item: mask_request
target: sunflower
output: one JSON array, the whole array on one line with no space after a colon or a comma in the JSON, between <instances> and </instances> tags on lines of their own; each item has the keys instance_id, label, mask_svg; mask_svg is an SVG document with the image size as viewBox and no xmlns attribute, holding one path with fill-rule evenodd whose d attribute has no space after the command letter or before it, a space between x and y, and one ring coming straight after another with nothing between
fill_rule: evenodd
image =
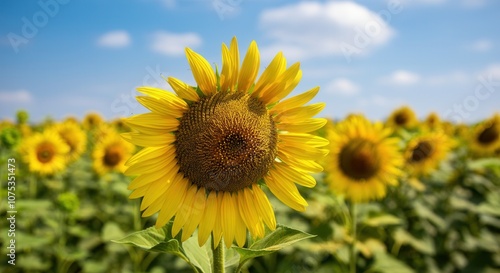
<instances>
[{"instance_id":1,"label":"sunflower","mask_svg":"<svg viewBox=\"0 0 500 273\"><path fill-rule=\"evenodd\" d=\"M383 124L379 122L373 123L360 116L354 116L337 124L329 130L328 139L330 142L330 154L327 156L325 170L327 173L327 180L332 190L336 193L344 196L348 199L355 203L359 203L382 198L386 195L386 186L391 185L396 186L401 173L400 168L403 164L403 159L399 152L398 145L398 139L388 136L393 132L388 128L383 128Z\"/></svg>"},{"instance_id":2,"label":"sunflower","mask_svg":"<svg viewBox=\"0 0 500 273\"><path fill-rule=\"evenodd\" d=\"M84 117L83 123L83 127L87 130L91 130L96 128L104 122L102 117L97 113L93 112L89 113Z\"/></svg>"},{"instance_id":3,"label":"sunflower","mask_svg":"<svg viewBox=\"0 0 500 273\"><path fill-rule=\"evenodd\" d=\"M404 106L402 107L397 109L392 112L388 118L386 122L387 126L397 129L402 128L409 129L414 128L418 121L414 111L409 107L408 106Z\"/></svg>"},{"instance_id":4,"label":"sunflower","mask_svg":"<svg viewBox=\"0 0 500 273\"><path fill-rule=\"evenodd\" d=\"M118 171L122 172L125 171L125 163L131 156L135 149L135 146L124 140L117 134L110 134L102 138L99 142L95 144L92 154L93 163L93 167L96 172L101 175L113 171Z\"/></svg>"},{"instance_id":5,"label":"sunflower","mask_svg":"<svg viewBox=\"0 0 500 273\"><path fill-rule=\"evenodd\" d=\"M434 132L424 132L411 138L407 145L404 153L406 164L410 174L416 176L424 176L428 175L438 168L440 163L446 158L449 152L455 145L455 141L441 131L436 131Z\"/></svg>"},{"instance_id":6,"label":"sunflower","mask_svg":"<svg viewBox=\"0 0 500 273\"><path fill-rule=\"evenodd\" d=\"M247 230L255 237L264 237L264 224L273 231L276 226L275 214L263 190L265 186L284 203L295 210L304 211L307 204L294 183L311 188L317 183L309 173L320 172L322 168L315 160L327 154L327 150L320 148L328 143L326 139L308 134L322 127L327 120L313 117L324 108L325 103L316 103L305 106L317 93L319 88L314 88L302 94L283 100L298 84L302 74L297 62L286 69L286 61L282 53L278 53L256 82L261 57L257 45L253 40L241 65L237 41L234 37L229 48L222 44L222 69L220 74L214 71L207 60L187 47L186 56L198 87L193 87L173 77L166 79L176 94L152 87L141 87L137 90L146 95L137 97L138 101L152 112L130 117L124 121L136 132L124 133L123 137L136 145L146 147L128 161L126 175L138 175L128 187L133 191L131 198L143 197L141 207L143 218L159 212L155 227L162 227L174 216L172 232L174 236L182 230L182 240L189 238L198 226L198 244L203 245L212 233L216 246L223 239L227 248L235 241L240 246L244 246Z\"/></svg>"},{"instance_id":7,"label":"sunflower","mask_svg":"<svg viewBox=\"0 0 500 273\"><path fill-rule=\"evenodd\" d=\"M30 171L46 175L53 174L64 169L66 165L67 154L71 148L67 145L54 130L47 130L42 133L37 133L23 140L19 148L24 162L28 164Z\"/></svg>"},{"instance_id":8,"label":"sunflower","mask_svg":"<svg viewBox=\"0 0 500 273\"><path fill-rule=\"evenodd\" d=\"M79 158L82 153L86 150L86 145L87 137L85 133L83 132L78 124L71 121L67 121L57 124L53 128L65 142L69 146L70 150L68 154L68 161L73 161Z\"/></svg>"},{"instance_id":9,"label":"sunflower","mask_svg":"<svg viewBox=\"0 0 500 273\"><path fill-rule=\"evenodd\" d=\"M437 130L440 128L441 124L441 120L439 116L436 112L431 112L425 119L423 122L423 126L428 130Z\"/></svg>"},{"instance_id":10,"label":"sunflower","mask_svg":"<svg viewBox=\"0 0 500 273\"><path fill-rule=\"evenodd\" d=\"M472 128L471 132L469 136L469 143L470 149L472 153L478 156L489 156L493 155L496 149L500 148L500 115L498 113L492 117L484 121Z\"/></svg>"}]
</instances>

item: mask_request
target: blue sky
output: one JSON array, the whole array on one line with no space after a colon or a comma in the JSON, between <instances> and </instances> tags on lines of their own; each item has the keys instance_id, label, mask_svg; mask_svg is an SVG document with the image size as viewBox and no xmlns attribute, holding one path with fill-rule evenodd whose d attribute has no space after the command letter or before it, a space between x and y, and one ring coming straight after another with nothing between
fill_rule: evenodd
<instances>
[{"instance_id":1,"label":"blue sky","mask_svg":"<svg viewBox=\"0 0 500 273\"><path fill-rule=\"evenodd\" d=\"M228 44L233 36L237 36L241 52L245 51L252 40L257 41L261 55L261 72L278 51L283 51L290 64L300 61L304 77L293 95L319 85L321 89L315 100L327 102L327 106L320 116L339 118L353 112L362 112L372 119L383 119L401 105L410 105L421 119L433 110L444 118L457 122L473 122L487 117L500 110L500 0L394 0L360 1L206 0L107 0L50 0L28 1L6 0L0 2L0 118L12 118L18 109L28 109L33 121L40 121L48 115L58 120L71 115L82 118L89 111L96 111L108 118L127 116L145 111L131 98L136 94L134 88L143 84L169 88L160 76L173 76L194 85L183 48L189 47L205 56L210 63L221 65L221 43Z\"/></svg>"}]
</instances>

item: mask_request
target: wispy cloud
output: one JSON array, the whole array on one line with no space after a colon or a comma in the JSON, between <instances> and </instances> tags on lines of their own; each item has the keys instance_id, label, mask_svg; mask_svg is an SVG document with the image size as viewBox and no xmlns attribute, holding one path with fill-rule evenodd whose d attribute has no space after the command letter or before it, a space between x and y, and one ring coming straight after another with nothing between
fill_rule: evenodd
<instances>
[{"instance_id":1,"label":"wispy cloud","mask_svg":"<svg viewBox=\"0 0 500 273\"><path fill-rule=\"evenodd\" d=\"M469 46L470 49L477 52L485 52L490 50L493 48L493 44L490 40L486 39L482 39L474 42Z\"/></svg>"},{"instance_id":2,"label":"wispy cloud","mask_svg":"<svg viewBox=\"0 0 500 273\"><path fill-rule=\"evenodd\" d=\"M315 1L303 1L296 4L266 10L261 13L259 20L260 26L264 33L272 42L261 50L262 54L267 58L281 50L291 59L302 59L310 57L320 57L344 54L346 45L356 47L360 54L366 54L376 47L387 44L395 32L380 15L359 4L352 1L332 1L324 3Z\"/></svg>"},{"instance_id":3,"label":"wispy cloud","mask_svg":"<svg viewBox=\"0 0 500 273\"><path fill-rule=\"evenodd\" d=\"M124 47L128 46L131 42L131 40L130 36L127 31L121 30L118 30L114 31L108 32L100 36L97 42L98 45L103 47L118 48Z\"/></svg>"},{"instance_id":4,"label":"wispy cloud","mask_svg":"<svg viewBox=\"0 0 500 273\"><path fill-rule=\"evenodd\" d=\"M404 101L398 98L390 98L383 96L379 95L375 95L368 98L364 98L359 100L358 103L359 106L364 107L368 106L387 107L388 109L392 109L398 106L403 104Z\"/></svg>"},{"instance_id":5,"label":"wispy cloud","mask_svg":"<svg viewBox=\"0 0 500 273\"><path fill-rule=\"evenodd\" d=\"M326 91L333 94L337 94L345 96L351 96L357 94L359 91L359 86L354 83L350 80L346 78L339 78L333 80L327 84L326 85Z\"/></svg>"},{"instance_id":6,"label":"wispy cloud","mask_svg":"<svg viewBox=\"0 0 500 273\"><path fill-rule=\"evenodd\" d=\"M4 103L8 103L23 104L30 103L33 101L33 97L29 91L22 89L21 90L7 91L0 91L0 102Z\"/></svg>"},{"instance_id":7,"label":"wispy cloud","mask_svg":"<svg viewBox=\"0 0 500 273\"><path fill-rule=\"evenodd\" d=\"M185 47L196 48L202 44L202 38L198 34L194 33L173 33L164 31L160 31L155 33L154 32L152 45L151 47L153 51L166 55L171 56L176 56L183 55Z\"/></svg>"},{"instance_id":8,"label":"wispy cloud","mask_svg":"<svg viewBox=\"0 0 500 273\"><path fill-rule=\"evenodd\" d=\"M461 3L463 7L470 8L480 8L486 6L488 1L486 0L462 0Z\"/></svg>"},{"instance_id":9,"label":"wispy cloud","mask_svg":"<svg viewBox=\"0 0 500 273\"><path fill-rule=\"evenodd\" d=\"M418 74L405 70L396 70L388 76L382 78L380 82L387 84L400 86L407 85L413 85L419 82L421 78Z\"/></svg>"}]
</instances>

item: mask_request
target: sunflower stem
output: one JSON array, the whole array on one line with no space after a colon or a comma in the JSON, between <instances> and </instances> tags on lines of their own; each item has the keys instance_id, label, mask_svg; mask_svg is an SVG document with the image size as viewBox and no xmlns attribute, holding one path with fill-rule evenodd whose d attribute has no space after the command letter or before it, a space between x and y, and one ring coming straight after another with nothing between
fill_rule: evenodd
<instances>
[{"instance_id":1,"label":"sunflower stem","mask_svg":"<svg viewBox=\"0 0 500 273\"><path fill-rule=\"evenodd\" d=\"M355 273L356 271L356 260L357 256L356 251L356 247L355 247L357 239L357 232L356 207L356 203L352 202L350 210L351 222L352 241L350 247L350 273Z\"/></svg>"},{"instance_id":2,"label":"sunflower stem","mask_svg":"<svg viewBox=\"0 0 500 273\"><path fill-rule=\"evenodd\" d=\"M215 245L215 241L212 233L212 242L213 262L213 272L216 273L224 273L225 269L224 264L225 264L224 257L224 247L222 241L224 240L220 240L218 245L216 247Z\"/></svg>"}]
</instances>

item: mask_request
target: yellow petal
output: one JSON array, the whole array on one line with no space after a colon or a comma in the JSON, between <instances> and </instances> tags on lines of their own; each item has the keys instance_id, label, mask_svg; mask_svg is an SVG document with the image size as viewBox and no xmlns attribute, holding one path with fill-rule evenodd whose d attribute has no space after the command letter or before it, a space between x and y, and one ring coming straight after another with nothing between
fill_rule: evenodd
<instances>
[{"instance_id":1,"label":"yellow petal","mask_svg":"<svg viewBox=\"0 0 500 273\"><path fill-rule=\"evenodd\" d=\"M299 194L298 190L293 182L288 180L275 172L271 171L269 175L265 179L266 184L274 195L282 202L291 208L300 211L305 211L307 204L306 200Z\"/></svg>"},{"instance_id":2,"label":"yellow petal","mask_svg":"<svg viewBox=\"0 0 500 273\"><path fill-rule=\"evenodd\" d=\"M279 137L280 142L286 143L288 145L305 145L314 147L318 147L327 146L330 142L325 138L309 134L297 133L281 133L280 132Z\"/></svg>"},{"instance_id":3,"label":"yellow petal","mask_svg":"<svg viewBox=\"0 0 500 273\"><path fill-rule=\"evenodd\" d=\"M254 82L257 76L260 64L260 57L257 45L255 41L252 41L245 57L242 64L240 73L238 79L238 90L243 91L248 91Z\"/></svg>"},{"instance_id":4,"label":"yellow petal","mask_svg":"<svg viewBox=\"0 0 500 273\"><path fill-rule=\"evenodd\" d=\"M204 245L213 229L215 225L216 219L219 219L218 211L218 205L217 196L216 192L212 191L208 196L206 202L205 208L199 224L198 235L198 242L200 246Z\"/></svg>"},{"instance_id":5,"label":"yellow petal","mask_svg":"<svg viewBox=\"0 0 500 273\"><path fill-rule=\"evenodd\" d=\"M253 236L253 237L257 237L262 238L264 235L264 228L260 219L258 211L255 206L256 202L254 199L252 191L247 187L238 193L238 205L240 214L243 221Z\"/></svg>"},{"instance_id":6,"label":"yellow petal","mask_svg":"<svg viewBox=\"0 0 500 273\"><path fill-rule=\"evenodd\" d=\"M318 91L319 91L319 87L315 87L303 93L298 95L279 102L279 103L274 106L270 111L271 114L277 114L284 111L298 107L302 106L308 102L317 95Z\"/></svg>"},{"instance_id":7,"label":"yellow petal","mask_svg":"<svg viewBox=\"0 0 500 273\"><path fill-rule=\"evenodd\" d=\"M147 192L146 192L142 201L141 204L140 210L142 211L149 207L153 201L157 200L161 196L165 196L165 193L168 188L171 184L169 180L165 180L161 179L151 183L149 188Z\"/></svg>"},{"instance_id":8,"label":"yellow petal","mask_svg":"<svg viewBox=\"0 0 500 273\"><path fill-rule=\"evenodd\" d=\"M256 206L259 211L259 214L262 218L269 229L274 230L275 230L276 226L276 221L274 212L272 207L267 197L260 187L260 186L256 185L252 185L252 189Z\"/></svg>"},{"instance_id":9,"label":"yellow petal","mask_svg":"<svg viewBox=\"0 0 500 273\"><path fill-rule=\"evenodd\" d=\"M233 82L232 77L238 76L234 74L234 71L232 71L232 62L231 55L229 50L225 44L223 44L222 47L222 70L220 76L220 91L231 91L233 86L229 85Z\"/></svg>"},{"instance_id":10,"label":"yellow petal","mask_svg":"<svg viewBox=\"0 0 500 273\"><path fill-rule=\"evenodd\" d=\"M144 148L128 159L126 163L127 166L140 162L153 159L162 157L168 150L175 147L171 146L160 146L158 147L148 147Z\"/></svg>"},{"instance_id":11,"label":"yellow petal","mask_svg":"<svg viewBox=\"0 0 500 273\"><path fill-rule=\"evenodd\" d=\"M190 216L185 224L183 228L182 236L181 240L184 241L188 239L193 233L200 222L204 212L207 199L206 194L204 188L200 188L197 193L194 200L192 210Z\"/></svg>"},{"instance_id":12,"label":"yellow petal","mask_svg":"<svg viewBox=\"0 0 500 273\"><path fill-rule=\"evenodd\" d=\"M295 169L283 163L275 163L274 165L276 169L276 171L280 173L283 177L284 176L291 181L303 186L313 188L316 184L316 180L310 175L301 171Z\"/></svg>"},{"instance_id":13,"label":"yellow petal","mask_svg":"<svg viewBox=\"0 0 500 273\"><path fill-rule=\"evenodd\" d=\"M289 165L293 167L307 172L316 173L323 171L323 167L317 163L312 160L305 160L292 157L287 154L282 152L278 150L278 158Z\"/></svg>"},{"instance_id":14,"label":"yellow petal","mask_svg":"<svg viewBox=\"0 0 500 273\"><path fill-rule=\"evenodd\" d=\"M165 146L170 144L175 141L175 136L173 133L169 133L158 135L146 135L141 133L133 132L128 133L122 133L121 136L126 140L138 146L146 147L161 146Z\"/></svg>"},{"instance_id":15,"label":"yellow petal","mask_svg":"<svg viewBox=\"0 0 500 273\"><path fill-rule=\"evenodd\" d=\"M269 92L262 94L261 99L266 105L271 104L280 100L285 97L293 90L300 80L302 75L300 68L300 63L296 63L291 66L284 72L280 75L276 81L279 82L284 83L281 88L278 88Z\"/></svg>"},{"instance_id":16,"label":"yellow petal","mask_svg":"<svg viewBox=\"0 0 500 273\"><path fill-rule=\"evenodd\" d=\"M274 58L269 65L263 72L255 86L252 96L260 97L269 86L271 84L275 82L279 75L285 71L286 67L286 60L280 51Z\"/></svg>"},{"instance_id":17,"label":"yellow petal","mask_svg":"<svg viewBox=\"0 0 500 273\"><path fill-rule=\"evenodd\" d=\"M123 119L125 123L133 129L137 130L146 134L162 134L167 133L172 131L176 131L180 123L178 119L174 118L166 118L165 116L155 113L143 113L145 114L140 114L127 118Z\"/></svg>"},{"instance_id":18,"label":"yellow petal","mask_svg":"<svg viewBox=\"0 0 500 273\"><path fill-rule=\"evenodd\" d=\"M223 217L221 211L222 206L223 194L221 194L223 193L217 194L217 212L215 218L216 218L213 229L213 239L214 245L218 246L222 238L223 233L222 228L223 230L222 225Z\"/></svg>"},{"instance_id":19,"label":"yellow petal","mask_svg":"<svg viewBox=\"0 0 500 273\"><path fill-rule=\"evenodd\" d=\"M222 231L226 247L230 248L234 239L235 232L236 226L236 218L235 213L236 215L237 204L234 199L230 192L224 192L222 199L221 210L222 227Z\"/></svg>"},{"instance_id":20,"label":"yellow petal","mask_svg":"<svg viewBox=\"0 0 500 273\"><path fill-rule=\"evenodd\" d=\"M165 100L160 99L148 96L136 96L137 101L154 113L159 114L168 118L178 118L182 116L185 110L185 108L181 108L173 107L171 103L165 103Z\"/></svg>"},{"instance_id":21,"label":"yellow petal","mask_svg":"<svg viewBox=\"0 0 500 273\"><path fill-rule=\"evenodd\" d=\"M188 48L186 48L186 55L194 77L197 84L200 89L203 93L203 94L208 95L212 94L216 92L216 79L215 74L212 68L208 62L204 57Z\"/></svg>"},{"instance_id":22,"label":"yellow petal","mask_svg":"<svg viewBox=\"0 0 500 273\"><path fill-rule=\"evenodd\" d=\"M323 110L326 105L325 103L316 103L306 106L298 107L290 109L286 111L282 112L276 116L275 121L280 122L299 122L313 117Z\"/></svg>"},{"instance_id":23,"label":"yellow petal","mask_svg":"<svg viewBox=\"0 0 500 273\"><path fill-rule=\"evenodd\" d=\"M179 232L191 215L191 213L197 190L197 186L196 185L192 185L188 190L185 198L182 204L177 212L173 223L172 230L172 236L175 237Z\"/></svg>"},{"instance_id":24,"label":"yellow petal","mask_svg":"<svg viewBox=\"0 0 500 273\"><path fill-rule=\"evenodd\" d=\"M305 133L317 130L321 128L326 124L327 120L323 118L309 118L311 119L307 119L300 122L286 122L278 123L276 127L280 130L298 133Z\"/></svg>"},{"instance_id":25,"label":"yellow petal","mask_svg":"<svg viewBox=\"0 0 500 273\"><path fill-rule=\"evenodd\" d=\"M195 88L185 83L184 82L172 77L168 77L167 81L169 84L179 97L191 101L197 101L199 100L199 96L196 92Z\"/></svg>"},{"instance_id":26,"label":"yellow petal","mask_svg":"<svg viewBox=\"0 0 500 273\"><path fill-rule=\"evenodd\" d=\"M165 194L167 197L161 209L156 222L155 227L159 228L165 225L175 214L178 210L182 203L186 195L189 183L186 179L182 178L181 179L171 182L172 183Z\"/></svg>"},{"instance_id":27,"label":"yellow petal","mask_svg":"<svg viewBox=\"0 0 500 273\"><path fill-rule=\"evenodd\" d=\"M144 86L142 87L138 87L137 90L138 91L142 93L157 99L163 100L162 103L167 104L171 106L170 108L173 108L186 110L188 106L186 102L177 96L176 95L164 90L154 87Z\"/></svg>"}]
</instances>

